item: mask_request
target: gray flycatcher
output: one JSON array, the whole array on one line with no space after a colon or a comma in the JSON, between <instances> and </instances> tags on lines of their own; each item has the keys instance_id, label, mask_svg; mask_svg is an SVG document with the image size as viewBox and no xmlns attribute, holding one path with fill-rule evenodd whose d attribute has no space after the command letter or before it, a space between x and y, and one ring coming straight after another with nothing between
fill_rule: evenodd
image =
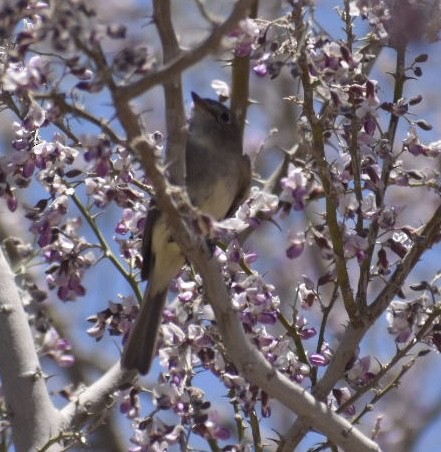
<instances>
[{"instance_id":1,"label":"gray flycatcher","mask_svg":"<svg viewBox=\"0 0 441 452\"><path fill-rule=\"evenodd\" d=\"M251 180L251 171L249 158L243 154L241 134L239 124L233 112L219 102L209 99L204 99L193 93L194 110L189 125L188 137L186 147L186 187L192 204L203 212L220 220L232 215L247 196ZM185 259L178 246L172 239L164 218L159 209L154 207L149 210L146 223L143 242L143 260L142 277L149 280L148 288L145 292L138 317L130 334L122 356L122 365L128 369L136 369L142 374L148 373L155 354L157 337L167 293L170 283L185 263Z\"/></svg>"}]
</instances>

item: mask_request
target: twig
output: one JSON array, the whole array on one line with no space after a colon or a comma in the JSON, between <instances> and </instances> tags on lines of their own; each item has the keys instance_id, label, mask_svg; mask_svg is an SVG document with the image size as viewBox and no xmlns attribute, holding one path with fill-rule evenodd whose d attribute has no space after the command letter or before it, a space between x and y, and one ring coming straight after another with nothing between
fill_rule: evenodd
<instances>
[{"instance_id":1,"label":"twig","mask_svg":"<svg viewBox=\"0 0 441 452\"><path fill-rule=\"evenodd\" d=\"M238 0L228 18L221 24L212 30L209 36L198 46L186 52L182 53L171 61L163 66L161 70L155 73L151 74L129 86L119 87L118 94L123 100L128 101L144 93L157 85L161 85L167 82L177 74L181 73L198 62L218 47L222 39L248 12L250 6L254 0Z\"/></svg>"},{"instance_id":2,"label":"twig","mask_svg":"<svg viewBox=\"0 0 441 452\"><path fill-rule=\"evenodd\" d=\"M114 265L117 270L126 281L132 289L139 302L142 300L142 295L140 291L139 286L132 275L126 271L119 259L116 258L100 229L98 227L94 218L88 210L84 206L78 196L74 193L71 197L73 201L89 225L99 242L104 255Z\"/></svg>"}]
</instances>

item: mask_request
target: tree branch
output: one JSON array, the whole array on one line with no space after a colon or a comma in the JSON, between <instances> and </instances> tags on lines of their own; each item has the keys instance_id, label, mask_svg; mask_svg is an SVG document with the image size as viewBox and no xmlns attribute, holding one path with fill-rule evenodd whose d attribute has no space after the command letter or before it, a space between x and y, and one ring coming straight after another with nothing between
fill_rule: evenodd
<instances>
[{"instance_id":1,"label":"tree branch","mask_svg":"<svg viewBox=\"0 0 441 452\"><path fill-rule=\"evenodd\" d=\"M0 247L0 375L4 392L10 413L9 417L12 427L14 443L17 451L24 451L37 450L44 446L52 436L57 435L60 429L60 415L53 405L47 390L45 377L42 372L35 348L27 317L11 270ZM53 446L50 451L60 450L58 446Z\"/></svg>"},{"instance_id":2,"label":"tree branch","mask_svg":"<svg viewBox=\"0 0 441 452\"><path fill-rule=\"evenodd\" d=\"M165 107L165 112L167 128L168 132L173 131L173 133L168 133L166 145L166 158L170 180L175 184L179 186L183 186L185 182L185 176L186 172L185 163L185 145L187 137L185 112L183 102L181 72L176 71L175 75L164 83ZM162 46L164 63L168 63L178 57L182 53L173 25L171 18L171 7L170 0L154 0L153 4L154 18Z\"/></svg>"},{"instance_id":3,"label":"tree branch","mask_svg":"<svg viewBox=\"0 0 441 452\"><path fill-rule=\"evenodd\" d=\"M338 347L323 377L318 383L313 391L314 396L319 400L324 400L338 380L343 374L348 362L354 357L355 351L365 334L382 313L386 310L393 298L401 287L409 274L424 253L438 237L441 224L441 206L439 206L425 227L419 235L415 237L415 244L405 257L376 299L368 308L365 324L361 328L350 324L346 328L346 329ZM301 419L297 419L290 429L289 434L286 436L288 447L294 448L304 435L308 427L307 422ZM293 450L288 448L282 450Z\"/></svg>"},{"instance_id":4,"label":"tree branch","mask_svg":"<svg viewBox=\"0 0 441 452\"><path fill-rule=\"evenodd\" d=\"M273 368L250 342L246 336L237 315L232 306L227 289L221 277L219 265L206 249L187 242L191 246L185 246L184 252L196 266L202 277L208 298L214 310L218 326L230 357L241 374L249 381L258 386L274 398L300 416L304 417L310 428L314 428L328 436L331 441L346 450L379 450L378 446L370 440L343 418L337 415L323 403L319 402L299 385L292 382ZM180 247L185 245L179 240Z\"/></svg>"},{"instance_id":5,"label":"tree branch","mask_svg":"<svg viewBox=\"0 0 441 452\"><path fill-rule=\"evenodd\" d=\"M86 422L101 416L103 411L108 409L113 403L112 393L118 389L124 384L133 380L137 377L137 371L129 371L122 369L119 362L118 362L94 383L90 386L73 401L64 407L61 411L64 426L66 430L76 431L82 428Z\"/></svg>"},{"instance_id":6,"label":"tree branch","mask_svg":"<svg viewBox=\"0 0 441 452\"><path fill-rule=\"evenodd\" d=\"M214 28L208 37L198 46L186 52L182 53L164 66L160 71L149 75L142 79L130 85L119 88L119 96L126 101L143 94L154 86L166 83L176 75L181 73L217 49L223 37L232 29L236 26L238 22L246 16L250 6L254 0L238 0L228 18L221 24Z\"/></svg>"}]
</instances>

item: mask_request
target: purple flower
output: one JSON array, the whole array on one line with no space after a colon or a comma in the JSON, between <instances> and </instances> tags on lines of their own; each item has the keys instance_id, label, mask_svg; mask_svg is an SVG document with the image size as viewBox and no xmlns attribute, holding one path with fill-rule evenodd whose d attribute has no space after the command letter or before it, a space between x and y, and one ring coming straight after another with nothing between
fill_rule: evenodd
<instances>
[{"instance_id":1,"label":"purple flower","mask_svg":"<svg viewBox=\"0 0 441 452\"><path fill-rule=\"evenodd\" d=\"M260 62L253 67L253 72L259 77L265 77L268 73L268 67L266 63L262 62Z\"/></svg>"},{"instance_id":2,"label":"purple flower","mask_svg":"<svg viewBox=\"0 0 441 452\"><path fill-rule=\"evenodd\" d=\"M40 105L33 101L30 106L27 114L25 120L25 128L28 130L34 130L42 126L45 121L46 117L45 111Z\"/></svg>"},{"instance_id":3,"label":"purple flower","mask_svg":"<svg viewBox=\"0 0 441 452\"><path fill-rule=\"evenodd\" d=\"M308 285L304 283L301 283L298 288L298 293L302 304L302 308L307 310L311 308L314 303L317 299L317 294L314 288L308 288Z\"/></svg>"},{"instance_id":4,"label":"purple flower","mask_svg":"<svg viewBox=\"0 0 441 452\"><path fill-rule=\"evenodd\" d=\"M376 360L372 360L370 356L366 356L361 358L357 358L353 363L349 370L347 371L346 376L347 380L351 383L351 385L356 387L363 386L369 383L375 376L374 365L378 367L378 363Z\"/></svg>"},{"instance_id":5,"label":"purple flower","mask_svg":"<svg viewBox=\"0 0 441 452\"><path fill-rule=\"evenodd\" d=\"M111 336L122 335L124 340L127 338L131 326L137 317L139 310L139 305L132 295L126 297L120 296L121 303L117 303L110 301L108 303L108 308L99 312L95 315L88 318L87 321L93 323L93 326L87 330L87 333L98 341L102 338L106 330L106 328Z\"/></svg>"},{"instance_id":6,"label":"purple flower","mask_svg":"<svg viewBox=\"0 0 441 452\"><path fill-rule=\"evenodd\" d=\"M136 450L137 452L166 451L173 445L178 444L184 440L185 433L184 428L180 425L175 426L169 425L164 422L157 417L149 417L138 423L130 440L130 441L138 447L131 450Z\"/></svg>"},{"instance_id":7,"label":"purple flower","mask_svg":"<svg viewBox=\"0 0 441 452\"><path fill-rule=\"evenodd\" d=\"M49 71L49 66L48 61L40 56L33 56L25 66L20 62L9 63L5 71L2 81L4 90L12 92L15 91L36 90L42 86L46 81Z\"/></svg>"},{"instance_id":8,"label":"purple flower","mask_svg":"<svg viewBox=\"0 0 441 452\"><path fill-rule=\"evenodd\" d=\"M334 388L332 391L333 396L334 396L338 406L342 406L344 404L351 398L351 394L349 389L345 387L341 388ZM345 414L352 416L356 414L355 408L352 404L345 409Z\"/></svg>"},{"instance_id":9,"label":"purple flower","mask_svg":"<svg viewBox=\"0 0 441 452\"><path fill-rule=\"evenodd\" d=\"M251 53L253 46L257 39L259 35L259 29L255 21L249 18L247 18L241 21L240 20L238 27L227 36L235 40L234 41L235 55L241 57L247 56Z\"/></svg>"},{"instance_id":10,"label":"purple flower","mask_svg":"<svg viewBox=\"0 0 441 452\"><path fill-rule=\"evenodd\" d=\"M71 346L69 342L65 339L61 338L56 330L52 326L39 338L40 346L39 353L43 356L49 356L57 362L60 367L69 367L73 364L75 360L73 356L69 353L71 350Z\"/></svg>"},{"instance_id":11,"label":"purple flower","mask_svg":"<svg viewBox=\"0 0 441 452\"><path fill-rule=\"evenodd\" d=\"M411 302L393 301L388 308L386 317L389 324L388 329L389 333L394 335L396 343L405 343L409 340L413 333L415 328L423 321L425 315L421 305L418 301Z\"/></svg>"},{"instance_id":12,"label":"purple flower","mask_svg":"<svg viewBox=\"0 0 441 452\"><path fill-rule=\"evenodd\" d=\"M312 190L314 186L310 175L306 172L304 168L300 168L290 163L288 169L288 176L281 179L282 191L280 195L280 200L286 202L291 205L294 210L303 210L305 206L307 196Z\"/></svg>"},{"instance_id":13,"label":"purple flower","mask_svg":"<svg viewBox=\"0 0 441 452\"><path fill-rule=\"evenodd\" d=\"M121 390L118 395L119 401L120 412L126 415L130 419L134 419L140 416L140 400L138 391L134 388L129 388L131 389Z\"/></svg>"},{"instance_id":14,"label":"purple flower","mask_svg":"<svg viewBox=\"0 0 441 452\"><path fill-rule=\"evenodd\" d=\"M290 259L294 259L298 257L303 253L305 245L305 241L304 234L291 232L288 237L290 245L289 246L286 250L286 256Z\"/></svg>"},{"instance_id":15,"label":"purple flower","mask_svg":"<svg viewBox=\"0 0 441 452\"><path fill-rule=\"evenodd\" d=\"M250 189L250 193L247 201L241 205L236 213L236 217L249 224L254 225L259 225L262 219L270 219L274 215L275 215L278 209L279 199L277 196L267 192L255 186Z\"/></svg>"},{"instance_id":16,"label":"purple flower","mask_svg":"<svg viewBox=\"0 0 441 452\"><path fill-rule=\"evenodd\" d=\"M365 252L368 246L367 238L356 234L355 232L349 229L345 228L343 231L344 249L345 253L345 257L349 259L356 256L358 262L360 263L364 260L365 256Z\"/></svg>"}]
</instances>

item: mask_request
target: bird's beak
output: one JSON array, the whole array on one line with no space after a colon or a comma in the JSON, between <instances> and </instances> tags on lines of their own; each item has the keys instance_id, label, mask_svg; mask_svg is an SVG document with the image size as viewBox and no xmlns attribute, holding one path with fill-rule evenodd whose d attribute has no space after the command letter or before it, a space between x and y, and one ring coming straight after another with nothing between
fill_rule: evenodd
<instances>
[{"instance_id":1,"label":"bird's beak","mask_svg":"<svg viewBox=\"0 0 441 452\"><path fill-rule=\"evenodd\" d=\"M203 98L202 98L194 92L191 92L191 94L195 109L202 109L207 110L207 106L206 103Z\"/></svg>"},{"instance_id":2,"label":"bird's beak","mask_svg":"<svg viewBox=\"0 0 441 452\"><path fill-rule=\"evenodd\" d=\"M191 94L193 101L196 104L202 102L202 98L199 95L192 91Z\"/></svg>"}]
</instances>

